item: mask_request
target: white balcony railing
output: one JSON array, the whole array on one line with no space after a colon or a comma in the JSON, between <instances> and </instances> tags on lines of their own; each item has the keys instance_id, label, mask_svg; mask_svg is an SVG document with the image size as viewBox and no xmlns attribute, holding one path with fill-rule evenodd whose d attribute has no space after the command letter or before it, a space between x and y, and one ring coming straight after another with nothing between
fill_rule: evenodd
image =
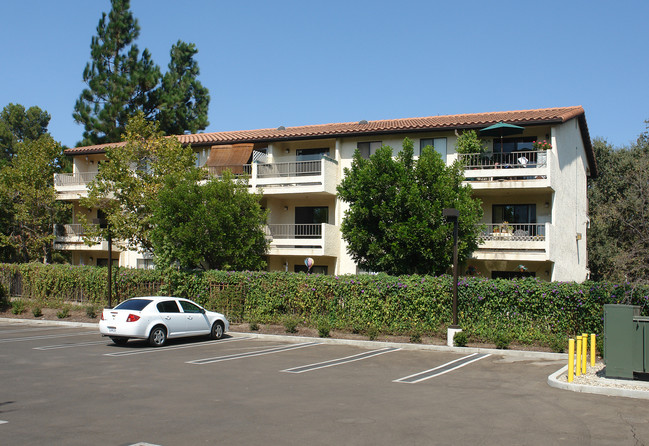
<instances>
[{"instance_id":1,"label":"white balcony railing","mask_svg":"<svg viewBox=\"0 0 649 446\"><path fill-rule=\"evenodd\" d=\"M69 186L77 186L86 185L95 178L98 172L95 171L93 172L62 173L54 174L54 185L58 187Z\"/></svg>"},{"instance_id":2,"label":"white balcony railing","mask_svg":"<svg viewBox=\"0 0 649 446\"><path fill-rule=\"evenodd\" d=\"M498 242L517 242L540 241L545 241L546 237L546 223L528 223L524 224L516 223L496 223L494 224L486 224L486 228L482 234L482 238L485 242L489 241Z\"/></svg>"},{"instance_id":3,"label":"white balcony railing","mask_svg":"<svg viewBox=\"0 0 649 446\"><path fill-rule=\"evenodd\" d=\"M323 237L322 228L323 224L269 224L266 228L266 234L273 239L319 239Z\"/></svg>"}]
</instances>

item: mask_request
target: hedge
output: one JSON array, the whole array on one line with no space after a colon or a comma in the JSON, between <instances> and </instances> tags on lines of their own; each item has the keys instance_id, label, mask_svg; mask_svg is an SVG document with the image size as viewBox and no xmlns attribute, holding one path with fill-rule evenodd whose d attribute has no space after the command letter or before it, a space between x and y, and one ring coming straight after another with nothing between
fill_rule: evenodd
<instances>
[{"instance_id":1,"label":"hedge","mask_svg":"<svg viewBox=\"0 0 649 446\"><path fill-rule=\"evenodd\" d=\"M300 319L303 323L314 327L324 321L333 328L362 332L378 331L390 334L438 334L443 336L452 316L451 276L428 276L348 275L334 276L281 272L229 272L223 271L189 272L114 268L114 303L138 295L164 294L190 298L211 309L223 312L234 322L278 323L288 316ZM492 341L506 334L510 340L522 343L538 343L551 345L563 342L567 335L584 332L601 334L603 330L603 305L607 303L623 303L640 305L644 315L649 315L649 287L629 284L553 282L543 282L533 278L509 280L464 277L458 282L458 317L460 325L475 340ZM107 268L82 266L27 264L0 264L0 283L9 296L14 295L11 282L17 282L16 277L22 277L22 297L37 301L43 305L57 306L68 300L105 306Z\"/></svg>"}]
</instances>

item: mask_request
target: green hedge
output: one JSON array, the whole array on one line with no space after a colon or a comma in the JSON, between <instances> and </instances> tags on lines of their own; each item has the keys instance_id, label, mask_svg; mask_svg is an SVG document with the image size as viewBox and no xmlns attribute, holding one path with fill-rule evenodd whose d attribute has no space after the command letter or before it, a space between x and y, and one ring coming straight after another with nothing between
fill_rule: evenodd
<instances>
[{"instance_id":1,"label":"green hedge","mask_svg":"<svg viewBox=\"0 0 649 446\"><path fill-rule=\"evenodd\" d=\"M209 308L224 312L233 322L252 321L260 323L280 323L287 314L315 327L324 320L333 328L367 333L377 331L393 334L444 334L451 319L451 277L367 275L330 276L280 272L237 272L211 271L199 273L115 268L115 302L139 295L165 294L191 298ZM550 345L565 341L566 335L584 332L601 334L603 329L603 305L607 303L626 303L642 306L644 315L649 315L649 287L628 284L543 282L532 278L516 280L490 280L482 278L461 278L458 287L458 309L459 323L472 339L492 341L505 334L510 340L525 343L544 343ZM22 275L23 296L53 307L67 300L105 305L107 269L83 266L26 264L0 265L0 282L11 295L11 277Z\"/></svg>"}]
</instances>

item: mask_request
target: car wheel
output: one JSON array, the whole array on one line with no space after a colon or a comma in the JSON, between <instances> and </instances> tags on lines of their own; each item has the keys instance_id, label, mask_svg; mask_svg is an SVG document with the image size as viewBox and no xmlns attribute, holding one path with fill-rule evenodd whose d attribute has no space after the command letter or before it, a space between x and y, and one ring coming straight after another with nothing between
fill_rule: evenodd
<instances>
[{"instance_id":1,"label":"car wheel","mask_svg":"<svg viewBox=\"0 0 649 446\"><path fill-rule=\"evenodd\" d=\"M154 347L158 347L163 346L166 342L167 337L167 333L165 327L161 326L156 326L151 330L148 341L150 345Z\"/></svg>"},{"instance_id":2,"label":"car wheel","mask_svg":"<svg viewBox=\"0 0 649 446\"><path fill-rule=\"evenodd\" d=\"M211 339L220 339L223 337L224 331L224 326L222 322L220 321L216 321L212 326L211 332L210 335Z\"/></svg>"},{"instance_id":3,"label":"car wheel","mask_svg":"<svg viewBox=\"0 0 649 446\"><path fill-rule=\"evenodd\" d=\"M128 340L128 338L111 337L112 342L117 345L122 346L127 344Z\"/></svg>"}]
</instances>

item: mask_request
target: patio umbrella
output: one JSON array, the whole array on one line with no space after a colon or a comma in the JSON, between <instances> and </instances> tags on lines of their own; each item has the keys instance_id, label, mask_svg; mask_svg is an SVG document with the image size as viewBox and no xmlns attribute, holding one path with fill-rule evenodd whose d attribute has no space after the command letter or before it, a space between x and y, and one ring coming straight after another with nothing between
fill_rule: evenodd
<instances>
[{"instance_id":1,"label":"patio umbrella","mask_svg":"<svg viewBox=\"0 0 649 446\"><path fill-rule=\"evenodd\" d=\"M501 146L501 156L503 152L503 136L507 136L520 134L524 132L524 127L519 126L505 123L501 121L501 122L495 124L483 129L479 131L481 136L500 136Z\"/></svg>"}]
</instances>

